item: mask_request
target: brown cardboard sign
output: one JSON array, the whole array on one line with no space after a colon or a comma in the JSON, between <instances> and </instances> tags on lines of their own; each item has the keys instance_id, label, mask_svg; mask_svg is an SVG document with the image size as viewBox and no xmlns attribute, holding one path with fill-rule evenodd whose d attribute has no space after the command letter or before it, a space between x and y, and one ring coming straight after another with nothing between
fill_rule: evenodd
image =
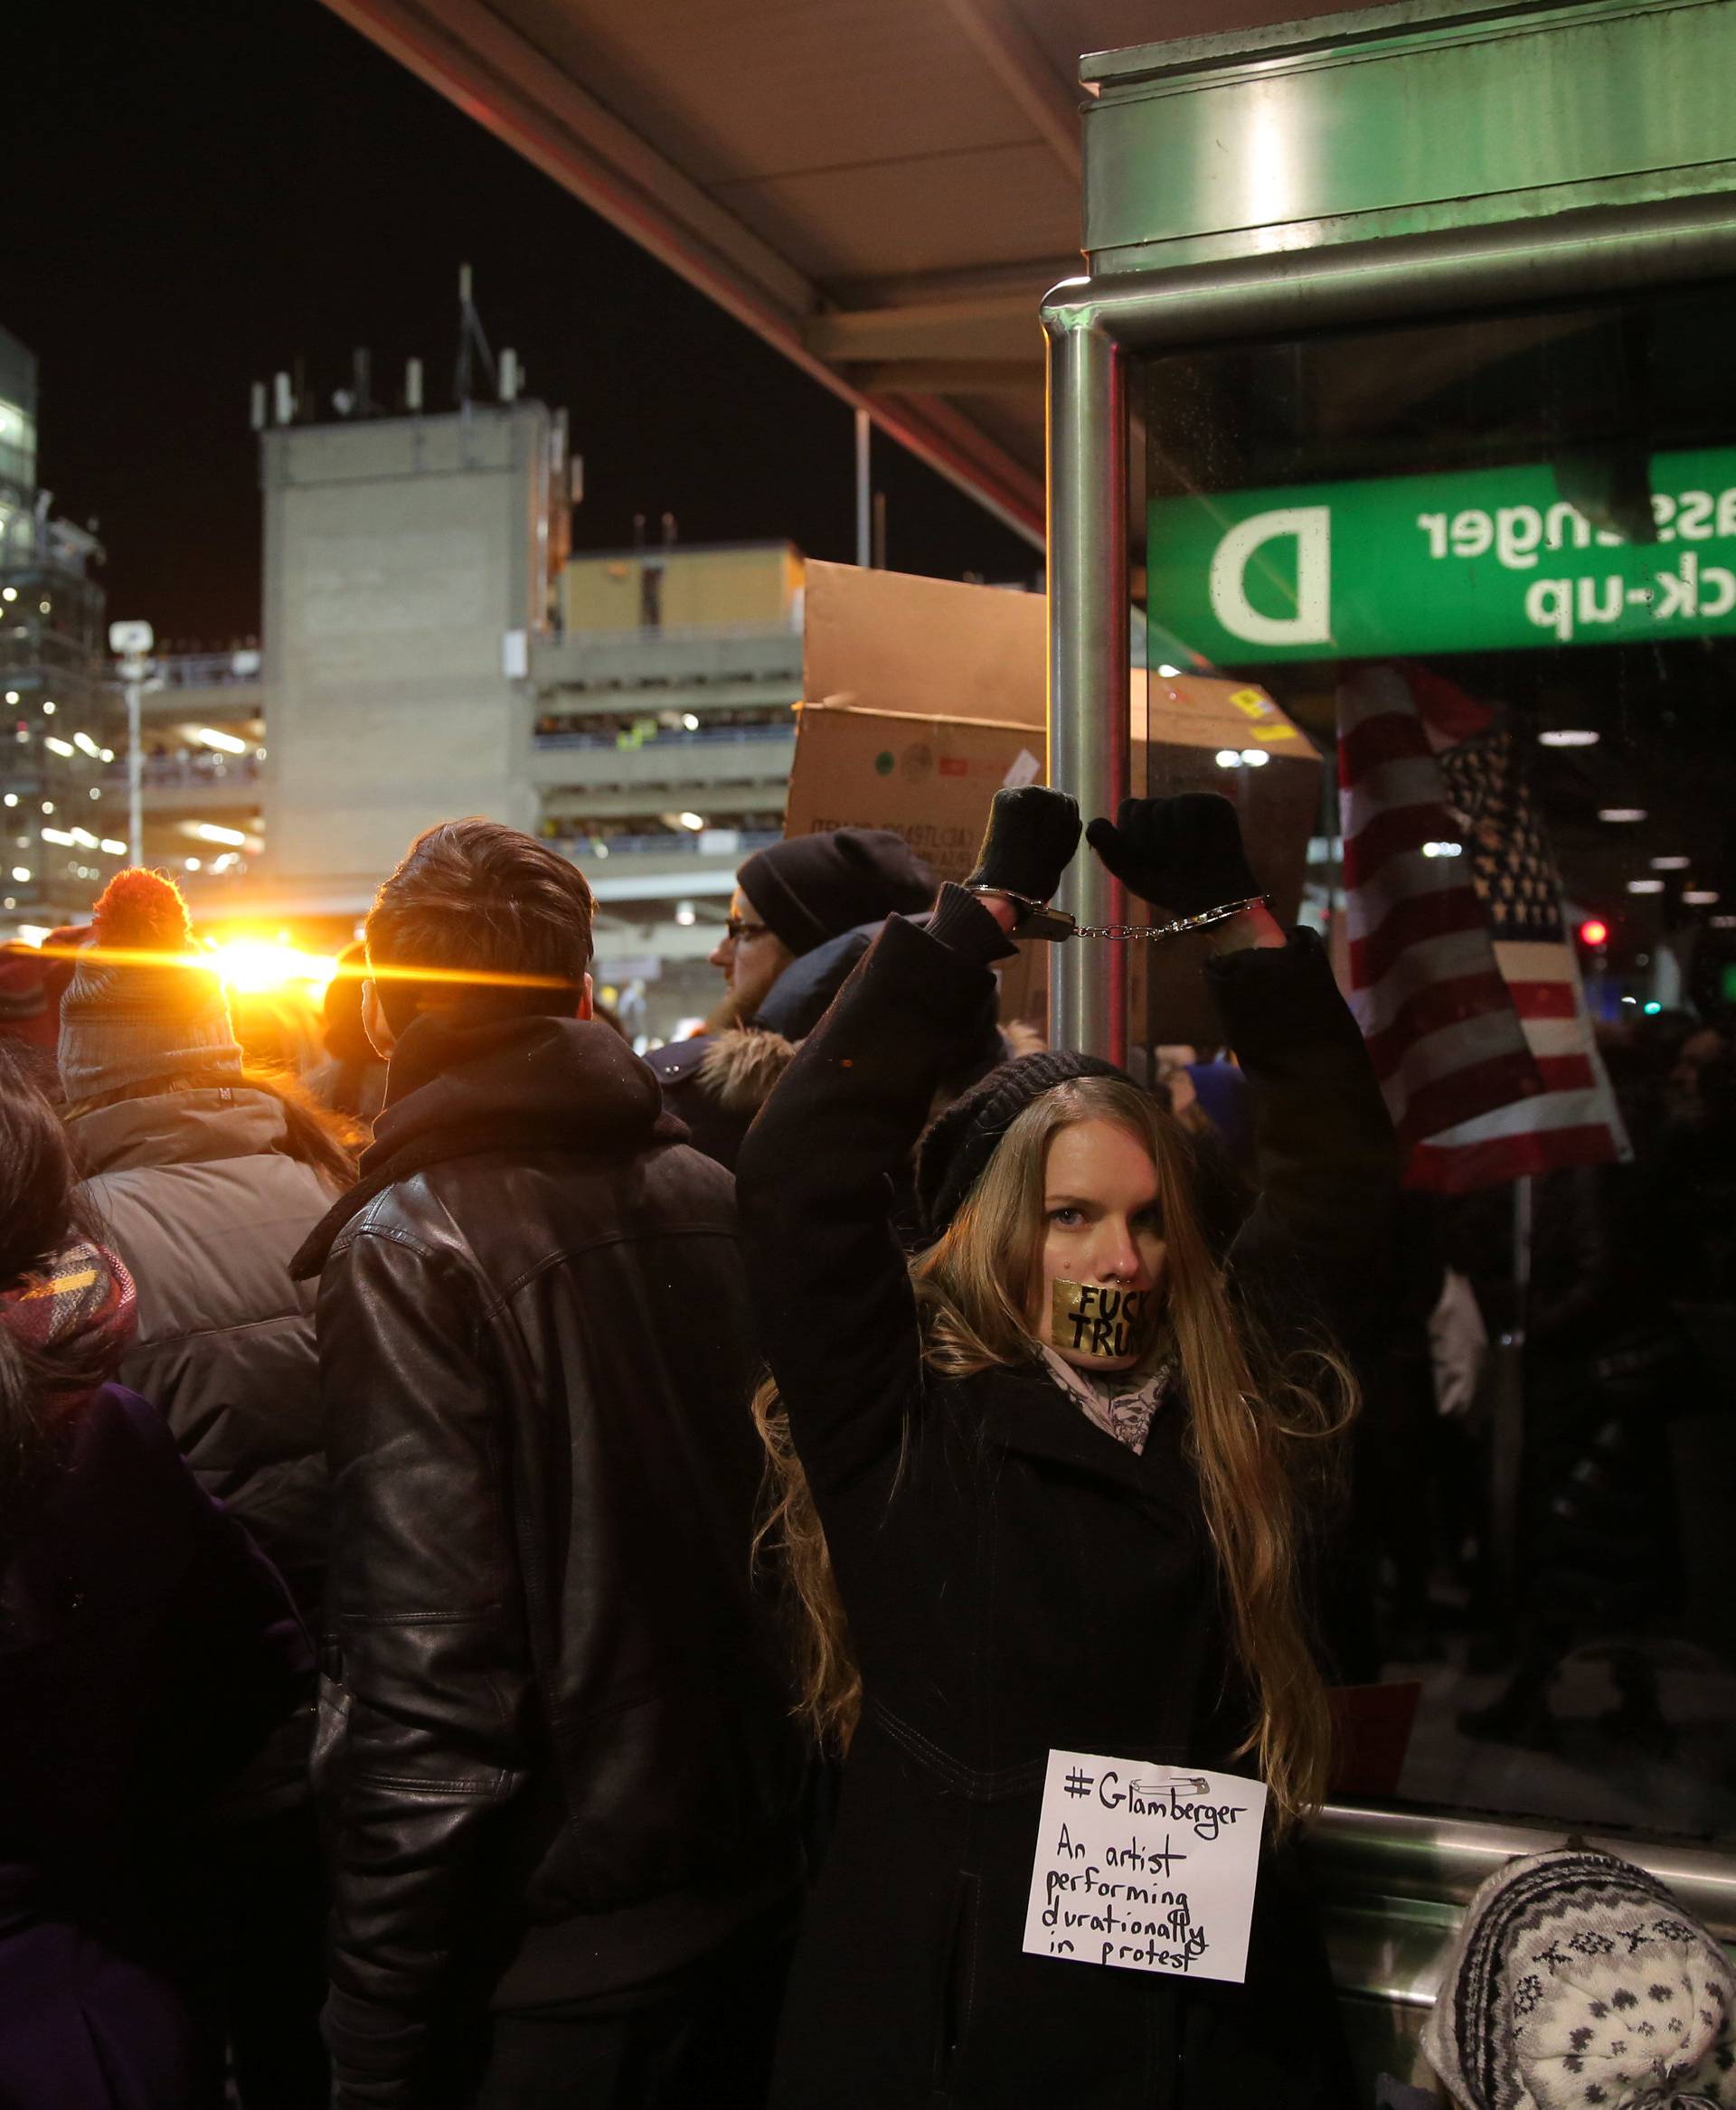
<instances>
[{"instance_id":1,"label":"brown cardboard sign","mask_svg":"<svg viewBox=\"0 0 1736 2110\"><path fill-rule=\"evenodd\" d=\"M804 694L809 701L939 718L1025 724L1042 732L1046 711L1046 599L1042 596L809 560L805 569Z\"/></svg>"},{"instance_id":2,"label":"brown cardboard sign","mask_svg":"<svg viewBox=\"0 0 1736 2110\"><path fill-rule=\"evenodd\" d=\"M1005 782L1041 780L1043 733L1025 725L951 721L823 704L804 704L799 711L797 749L785 820L786 836L827 832L844 826L891 829L901 835L943 881L962 881L974 865L994 794Z\"/></svg>"},{"instance_id":3,"label":"brown cardboard sign","mask_svg":"<svg viewBox=\"0 0 1736 2110\"><path fill-rule=\"evenodd\" d=\"M810 561L806 573L804 692L784 829L791 836L851 826L892 829L945 880L960 880L972 869L996 789L1045 779L1046 610L1043 597ZM1133 678L1131 787L1146 796L1203 789L1229 796L1238 806L1250 862L1279 921L1295 919L1319 795L1319 758L1305 733L1258 686L1210 676L1140 674ZM1128 940L1132 1039L1212 1043L1221 1036L1198 971L1208 943L1204 936L1156 943ZM1027 944L1003 972L1003 1016L1043 1024L1047 946ZM1269 757L1256 766L1220 767L1220 752ZM1168 919L1129 901L1131 921Z\"/></svg>"}]
</instances>

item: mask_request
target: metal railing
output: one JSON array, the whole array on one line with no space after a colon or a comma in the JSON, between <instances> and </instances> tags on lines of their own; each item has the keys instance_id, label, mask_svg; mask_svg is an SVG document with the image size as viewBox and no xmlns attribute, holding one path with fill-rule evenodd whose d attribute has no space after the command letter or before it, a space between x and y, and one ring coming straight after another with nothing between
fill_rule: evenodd
<instances>
[{"instance_id":1,"label":"metal railing","mask_svg":"<svg viewBox=\"0 0 1736 2110\"><path fill-rule=\"evenodd\" d=\"M173 688L243 685L258 685L261 677L261 655L257 647L231 652L165 655L152 663L163 686Z\"/></svg>"},{"instance_id":2,"label":"metal railing","mask_svg":"<svg viewBox=\"0 0 1736 2110\"><path fill-rule=\"evenodd\" d=\"M637 737L630 733L548 731L538 730L533 737L538 749L634 751L641 748L723 745L727 743L794 739L793 723L768 723L736 727L702 727L697 730L665 729Z\"/></svg>"},{"instance_id":3,"label":"metal railing","mask_svg":"<svg viewBox=\"0 0 1736 2110\"><path fill-rule=\"evenodd\" d=\"M145 757L142 767L142 781L146 787L184 787L199 789L255 784L260 778L262 765L256 755L234 756L184 753ZM127 764L124 756L104 768L105 783L126 784Z\"/></svg>"},{"instance_id":4,"label":"metal railing","mask_svg":"<svg viewBox=\"0 0 1736 2110\"><path fill-rule=\"evenodd\" d=\"M575 861L590 857L642 853L671 855L701 854L703 840L699 834L672 833L603 837L579 833L547 838L561 853ZM734 846L725 852L707 846L703 853L741 855L764 848L783 839L781 830L754 831L706 831L733 835Z\"/></svg>"}]
</instances>

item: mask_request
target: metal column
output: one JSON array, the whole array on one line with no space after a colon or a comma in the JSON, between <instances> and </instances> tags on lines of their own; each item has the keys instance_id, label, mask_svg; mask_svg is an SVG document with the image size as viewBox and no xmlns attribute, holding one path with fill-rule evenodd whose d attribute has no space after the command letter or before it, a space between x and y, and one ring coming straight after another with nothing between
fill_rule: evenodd
<instances>
[{"instance_id":1,"label":"metal column","mask_svg":"<svg viewBox=\"0 0 1736 2110\"><path fill-rule=\"evenodd\" d=\"M1087 304L1069 304L1064 285L1044 305L1048 344L1048 783L1076 796L1084 819L1114 815L1129 784L1130 692L1125 476L1127 430L1123 356ZM1125 1061L1127 1032L1126 949L1109 940L1072 940L1052 947L1049 1023L1051 1043ZM1122 891L1083 845L1059 898L1082 925L1124 920Z\"/></svg>"},{"instance_id":2,"label":"metal column","mask_svg":"<svg viewBox=\"0 0 1736 2110\"><path fill-rule=\"evenodd\" d=\"M866 570L873 564L873 505L871 458L872 420L867 408L857 407L854 416L855 510L856 565Z\"/></svg>"}]
</instances>

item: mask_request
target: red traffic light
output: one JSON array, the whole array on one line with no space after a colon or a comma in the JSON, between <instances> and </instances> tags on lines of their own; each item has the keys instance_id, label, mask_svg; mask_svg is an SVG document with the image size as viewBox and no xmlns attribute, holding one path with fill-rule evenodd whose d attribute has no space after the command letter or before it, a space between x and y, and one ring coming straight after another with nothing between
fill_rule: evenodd
<instances>
[{"instance_id":1,"label":"red traffic light","mask_svg":"<svg viewBox=\"0 0 1736 2110\"><path fill-rule=\"evenodd\" d=\"M1589 949L1599 949L1608 943L1610 934L1609 928L1606 922L1599 918L1590 918L1580 924L1578 933L1580 943Z\"/></svg>"}]
</instances>

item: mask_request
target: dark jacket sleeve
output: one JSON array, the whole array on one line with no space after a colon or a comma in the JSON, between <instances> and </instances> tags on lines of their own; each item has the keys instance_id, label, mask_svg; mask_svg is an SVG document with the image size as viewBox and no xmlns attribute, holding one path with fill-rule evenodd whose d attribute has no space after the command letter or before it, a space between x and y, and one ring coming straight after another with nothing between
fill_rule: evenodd
<instances>
[{"instance_id":1,"label":"dark jacket sleeve","mask_svg":"<svg viewBox=\"0 0 1736 2110\"><path fill-rule=\"evenodd\" d=\"M964 944L948 943L901 918L892 918L782 1077L750 1129L736 1167L741 1231L760 1338L788 1411L802 1463L816 1488L839 1485L895 1452L921 1366L917 1314L903 1253L892 1228L892 1180L902 1172L929 1116L934 1091L971 1047L994 983L987 961L1007 948L985 912L963 896Z\"/></svg>"},{"instance_id":2,"label":"dark jacket sleeve","mask_svg":"<svg viewBox=\"0 0 1736 2110\"><path fill-rule=\"evenodd\" d=\"M423 2099L418 2070L454 1951L473 1928L490 1820L524 1781L528 1653L481 1289L458 1251L429 1249L365 1217L326 1265L318 1307L322 1393L334 1492L333 1561L328 1586L328 1625L336 1631L346 1716L331 1778L335 1823L332 1987L325 2021L342 2105L406 2105Z\"/></svg>"},{"instance_id":3,"label":"dark jacket sleeve","mask_svg":"<svg viewBox=\"0 0 1736 2110\"><path fill-rule=\"evenodd\" d=\"M1296 930L1284 948L1249 948L1210 960L1204 972L1230 1041L1253 1088L1256 1202L1231 1250L1232 1275L1268 1320L1278 1324L1319 1314L1347 1345L1377 1329L1387 1295L1401 1163L1396 1139L1359 1031L1334 982L1325 949L1316 933Z\"/></svg>"},{"instance_id":4,"label":"dark jacket sleeve","mask_svg":"<svg viewBox=\"0 0 1736 2110\"><path fill-rule=\"evenodd\" d=\"M235 1518L198 1486L156 1409L118 1385L100 1397L119 1410L141 1455L131 1459L127 1497L137 1512L127 1528L155 1531L174 1552L180 1571L161 1625L173 1652L150 1700L161 1735L146 1735L146 1747L160 1755L149 1770L154 1778L132 1784L146 1799L158 1783L170 1788L162 1800L195 1807L233 1777L272 1733L311 1700L314 1679L313 1644L278 1573Z\"/></svg>"}]
</instances>

